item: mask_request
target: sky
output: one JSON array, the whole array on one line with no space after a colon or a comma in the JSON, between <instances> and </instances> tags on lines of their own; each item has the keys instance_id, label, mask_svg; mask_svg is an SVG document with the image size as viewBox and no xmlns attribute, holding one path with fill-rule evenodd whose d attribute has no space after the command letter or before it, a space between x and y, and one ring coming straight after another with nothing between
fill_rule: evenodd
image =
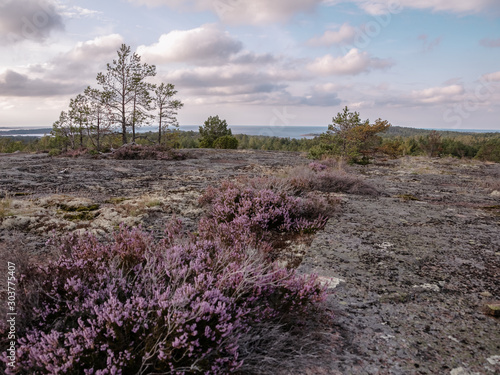
<instances>
[{"instance_id":1,"label":"sky","mask_svg":"<svg viewBox=\"0 0 500 375\"><path fill-rule=\"evenodd\" d=\"M371 121L381 118L397 126L444 129L479 129L500 130L500 0L128 0L0 0L0 127L51 127L72 99L88 86L98 88L96 77L116 56L121 44L125 43L141 56L141 61L157 66L157 74L151 82L174 83L178 98L185 104L178 114L179 125L201 125L210 116L218 115L232 125L257 125L265 127L300 126L327 126L345 106Z\"/></svg>"}]
</instances>

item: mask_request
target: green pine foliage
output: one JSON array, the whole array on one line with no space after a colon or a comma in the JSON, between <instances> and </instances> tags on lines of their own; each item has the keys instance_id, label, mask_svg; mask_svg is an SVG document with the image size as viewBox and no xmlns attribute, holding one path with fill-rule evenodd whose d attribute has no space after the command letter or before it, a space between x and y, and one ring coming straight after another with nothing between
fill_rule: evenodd
<instances>
[{"instance_id":1,"label":"green pine foliage","mask_svg":"<svg viewBox=\"0 0 500 375\"><path fill-rule=\"evenodd\" d=\"M215 148L214 143L218 138L226 136L232 136L232 132L228 127L226 120L220 119L218 115L214 116L210 116L204 123L204 125L199 127L199 132L200 136L199 145L202 148Z\"/></svg>"}]
</instances>

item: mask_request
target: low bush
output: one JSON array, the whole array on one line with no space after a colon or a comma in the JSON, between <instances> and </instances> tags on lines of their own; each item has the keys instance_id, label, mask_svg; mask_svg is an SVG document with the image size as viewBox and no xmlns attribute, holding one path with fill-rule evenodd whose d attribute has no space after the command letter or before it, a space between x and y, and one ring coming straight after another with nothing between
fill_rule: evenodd
<instances>
[{"instance_id":1,"label":"low bush","mask_svg":"<svg viewBox=\"0 0 500 375\"><path fill-rule=\"evenodd\" d=\"M200 199L200 203L211 203L210 217L218 224L235 222L244 227L250 228L252 232L259 233L266 231L288 232L315 231L323 228L326 223L327 218L319 214L314 217L305 218L304 212L307 205L309 214L311 210L308 206L309 202L305 198L294 197L268 189L257 189L250 187L245 187L229 181L224 181L219 188L210 187Z\"/></svg>"},{"instance_id":2,"label":"low bush","mask_svg":"<svg viewBox=\"0 0 500 375\"><path fill-rule=\"evenodd\" d=\"M477 153L475 157L476 158L483 161L490 161L500 163L500 137L490 139L482 144Z\"/></svg>"},{"instance_id":3,"label":"low bush","mask_svg":"<svg viewBox=\"0 0 500 375\"><path fill-rule=\"evenodd\" d=\"M230 135L226 135L218 138L213 142L213 147L217 149L237 149L238 147L238 141L234 136Z\"/></svg>"},{"instance_id":4,"label":"low bush","mask_svg":"<svg viewBox=\"0 0 500 375\"><path fill-rule=\"evenodd\" d=\"M264 322L277 325L297 326L316 310L325 297L325 290L314 276L300 276L293 272L265 262L261 254L245 243L230 247L216 239L210 241L202 237L186 239L177 223L168 227L163 239L157 240L142 230L122 227L110 242L101 242L92 235L66 237L58 246L61 256L44 266L32 266L19 282L17 330L19 336L15 368L7 367L7 373L130 374L140 373L213 374L229 373L238 369L252 348L248 347L253 326L261 331ZM241 337L246 337L244 353L240 349ZM9 361L5 351L0 358L6 365ZM7 329L3 326L2 339Z\"/></svg>"},{"instance_id":5,"label":"low bush","mask_svg":"<svg viewBox=\"0 0 500 375\"><path fill-rule=\"evenodd\" d=\"M377 196L379 193L375 187L358 177L348 173L340 169L335 169L324 164L312 163L308 166L300 166L291 170L286 178L290 186L299 194L315 191L330 193L330 192Z\"/></svg>"},{"instance_id":6,"label":"low bush","mask_svg":"<svg viewBox=\"0 0 500 375\"><path fill-rule=\"evenodd\" d=\"M116 159L123 160L181 160L185 159L185 155L181 153L161 145L150 146L144 145L128 144L124 145L113 152L112 157Z\"/></svg>"},{"instance_id":7,"label":"low bush","mask_svg":"<svg viewBox=\"0 0 500 375\"><path fill-rule=\"evenodd\" d=\"M90 154L86 148L79 148L77 149L73 149L65 151L60 153L59 156L66 157L76 158L88 155Z\"/></svg>"}]
</instances>

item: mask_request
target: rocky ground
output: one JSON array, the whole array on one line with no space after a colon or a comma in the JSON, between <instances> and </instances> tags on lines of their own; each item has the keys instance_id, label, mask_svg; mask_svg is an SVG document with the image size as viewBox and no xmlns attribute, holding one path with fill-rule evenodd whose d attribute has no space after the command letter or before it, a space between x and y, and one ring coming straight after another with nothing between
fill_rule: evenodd
<instances>
[{"instance_id":1,"label":"rocky ground","mask_svg":"<svg viewBox=\"0 0 500 375\"><path fill-rule=\"evenodd\" d=\"M339 194L342 207L335 212L324 230L316 234L299 267L299 272L313 272L337 280L330 303L335 315L329 330L337 335L332 354L307 373L330 374L449 374L453 375L500 374L500 318L487 315L485 306L500 301L500 165L451 159L403 158L396 160L380 159L369 165L352 167L351 171L377 186L383 194L379 197ZM112 231L122 222L143 227L160 233L164 223L174 216L182 218L187 227L195 230L197 221L203 212L196 200L208 185L217 185L222 179L233 179L239 176L259 176L274 173L283 168L309 162L298 153L249 151L191 150L189 159L178 161L122 161L110 159L89 159L51 158L44 154L22 154L0 155L0 250L6 258L14 246L21 246L26 254L42 256L48 234L89 229L103 235Z\"/></svg>"}]
</instances>

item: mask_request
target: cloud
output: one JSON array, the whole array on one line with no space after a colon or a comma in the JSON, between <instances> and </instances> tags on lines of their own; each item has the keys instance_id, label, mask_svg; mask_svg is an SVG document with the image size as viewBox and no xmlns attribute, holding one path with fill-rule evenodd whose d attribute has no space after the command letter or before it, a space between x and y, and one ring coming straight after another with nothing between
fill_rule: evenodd
<instances>
[{"instance_id":1,"label":"cloud","mask_svg":"<svg viewBox=\"0 0 500 375\"><path fill-rule=\"evenodd\" d=\"M149 61L157 63L178 62L195 62L203 64L207 64L224 62L232 55L240 51L243 48L241 42L231 37L228 32L225 32L213 24L207 24L191 30L175 30L165 34L161 35L158 42L149 46L142 45L137 48L137 53Z\"/></svg>"},{"instance_id":2,"label":"cloud","mask_svg":"<svg viewBox=\"0 0 500 375\"><path fill-rule=\"evenodd\" d=\"M8 70L0 75L0 96L7 96L38 97L62 95L74 93L78 89L74 84L68 83L63 83L52 80L47 80L35 78L29 78L27 75L21 74L12 70Z\"/></svg>"},{"instance_id":3,"label":"cloud","mask_svg":"<svg viewBox=\"0 0 500 375\"><path fill-rule=\"evenodd\" d=\"M104 67L107 62L111 62L117 51L123 42L123 38L118 34L113 34L109 35L97 37L92 40L77 43L75 47L68 51L57 56L49 62L41 67L37 66L30 67L33 74L39 70L45 71L45 74L51 78L75 80L75 78L82 80L95 78L99 68Z\"/></svg>"},{"instance_id":4,"label":"cloud","mask_svg":"<svg viewBox=\"0 0 500 375\"><path fill-rule=\"evenodd\" d=\"M78 42L75 47L69 51L58 56L54 61L55 64L75 63L82 64L87 64L90 62L102 61L104 59L109 57L117 51L123 42L122 36L118 34L111 34L104 36L100 36L88 41L82 42Z\"/></svg>"},{"instance_id":5,"label":"cloud","mask_svg":"<svg viewBox=\"0 0 500 375\"><path fill-rule=\"evenodd\" d=\"M61 14L66 17L71 18L86 18L96 16L102 14L102 12L97 11L84 8L77 6L71 6L73 7L65 6L61 6L62 12Z\"/></svg>"},{"instance_id":6,"label":"cloud","mask_svg":"<svg viewBox=\"0 0 500 375\"><path fill-rule=\"evenodd\" d=\"M5 0L0 2L0 44L7 45L17 43L26 40L30 40L38 42L43 42L49 37L52 31L64 29L64 25L55 3L50 0Z\"/></svg>"},{"instance_id":7,"label":"cloud","mask_svg":"<svg viewBox=\"0 0 500 375\"><path fill-rule=\"evenodd\" d=\"M237 65L231 64L224 66L198 67L190 69L188 68L170 71L165 75L165 79L175 84L183 87L201 89L200 93L205 92L207 88L239 86L256 87L256 86L267 87L263 85L302 80L306 77L299 71L293 69L289 70L279 67L268 69L261 71L253 66L247 65Z\"/></svg>"},{"instance_id":8,"label":"cloud","mask_svg":"<svg viewBox=\"0 0 500 375\"><path fill-rule=\"evenodd\" d=\"M257 54L247 51L245 51L235 56L232 56L230 62L236 64L241 64L262 65L274 63L278 61L276 57L271 54Z\"/></svg>"},{"instance_id":9,"label":"cloud","mask_svg":"<svg viewBox=\"0 0 500 375\"><path fill-rule=\"evenodd\" d=\"M105 64L111 61L123 41L121 36L117 34L113 34L106 36L98 37L92 40L77 43L75 47L68 51L60 54L48 62L29 66L21 72L10 69L0 75L0 91L3 96L37 97L42 96L57 96L77 93L94 81L99 68L105 68Z\"/></svg>"},{"instance_id":10,"label":"cloud","mask_svg":"<svg viewBox=\"0 0 500 375\"><path fill-rule=\"evenodd\" d=\"M421 90L413 90L408 98L418 104L443 104L455 102L463 99L464 89L462 85L458 84L451 85L440 87L434 87Z\"/></svg>"},{"instance_id":11,"label":"cloud","mask_svg":"<svg viewBox=\"0 0 500 375\"><path fill-rule=\"evenodd\" d=\"M333 5L344 2L356 3L359 8L372 15L378 15L390 13L399 13L403 8L422 9L428 9L435 12L448 12L460 14L474 14L487 11L500 12L500 3L496 0L472 0L466 1L444 0L421 0L419 1L409 0L330 0L325 0L324 4Z\"/></svg>"},{"instance_id":12,"label":"cloud","mask_svg":"<svg viewBox=\"0 0 500 375\"><path fill-rule=\"evenodd\" d=\"M209 10L215 13L223 22L231 24L247 24L254 25L269 24L277 22L284 22L288 20L297 13L311 11L318 5L322 3L322 0L255 0L251 1L241 0L190 0L186 1L176 0L128 0L131 2L140 5L145 5L151 7L165 6L189 10L195 9L201 11Z\"/></svg>"},{"instance_id":13,"label":"cloud","mask_svg":"<svg viewBox=\"0 0 500 375\"><path fill-rule=\"evenodd\" d=\"M428 35L424 34L423 34L418 37L419 38L417 39L422 41L422 51L425 52L429 52L431 51L441 43L442 37L438 37L432 40L429 39Z\"/></svg>"},{"instance_id":14,"label":"cloud","mask_svg":"<svg viewBox=\"0 0 500 375\"><path fill-rule=\"evenodd\" d=\"M496 39L485 38L479 41L480 45L484 46L485 47L492 47L490 48L500 47L500 38Z\"/></svg>"},{"instance_id":15,"label":"cloud","mask_svg":"<svg viewBox=\"0 0 500 375\"><path fill-rule=\"evenodd\" d=\"M486 74L484 74L481 78L488 82L500 82L500 71L497 71L497 72Z\"/></svg>"},{"instance_id":16,"label":"cloud","mask_svg":"<svg viewBox=\"0 0 500 375\"><path fill-rule=\"evenodd\" d=\"M338 93L334 92L317 91L313 88L310 93L304 97L300 100L300 104L311 106L317 106L326 107L340 105L341 101L338 97Z\"/></svg>"},{"instance_id":17,"label":"cloud","mask_svg":"<svg viewBox=\"0 0 500 375\"><path fill-rule=\"evenodd\" d=\"M357 35L358 30L350 25L346 22L337 29L339 30L327 30L321 37L317 37L310 39L307 43L312 46L328 46L336 44L352 44L356 35Z\"/></svg>"},{"instance_id":18,"label":"cloud","mask_svg":"<svg viewBox=\"0 0 500 375\"><path fill-rule=\"evenodd\" d=\"M357 48L352 48L345 56L335 57L329 54L318 58L308 66L309 71L323 76L332 75L355 75L375 69L385 69L393 65L392 61L371 57L367 51L360 52Z\"/></svg>"}]
</instances>

